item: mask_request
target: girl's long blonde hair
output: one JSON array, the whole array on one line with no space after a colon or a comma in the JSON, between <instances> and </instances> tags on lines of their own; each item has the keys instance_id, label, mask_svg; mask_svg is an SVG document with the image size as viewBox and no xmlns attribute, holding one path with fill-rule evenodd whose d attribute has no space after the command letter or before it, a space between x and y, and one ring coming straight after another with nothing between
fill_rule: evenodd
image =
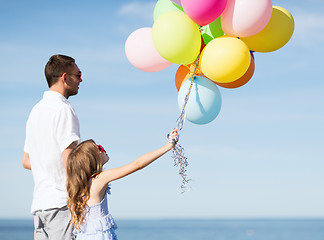
<instances>
[{"instance_id":1,"label":"girl's long blonde hair","mask_svg":"<svg viewBox=\"0 0 324 240\"><path fill-rule=\"evenodd\" d=\"M80 226L83 224L85 216L84 211L87 204L86 204L90 196L90 180L102 171L102 162L100 158L98 146L92 139L81 142L76 148L71 151L67 160L67 190L68 196L67 205L71 213L71 220L76 229L80 229Z\"/></svg>"}]
</instances>

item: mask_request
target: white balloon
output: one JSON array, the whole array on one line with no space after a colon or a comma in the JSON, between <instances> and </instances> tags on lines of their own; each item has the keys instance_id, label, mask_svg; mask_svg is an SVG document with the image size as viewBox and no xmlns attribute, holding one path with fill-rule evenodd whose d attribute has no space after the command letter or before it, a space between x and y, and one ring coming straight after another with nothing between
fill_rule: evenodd
<instances>
[{"instance_id":1,"label":"white balloon","mask_svg":"<svg viewBox=\"0 0 324 240\"><path fill-rule=\"evenodd\" d=\"M130 35L127 39L125 45L125 50L126 56L130 63L137 68L143 71L149 72L153 72L160 71L172 65L172 63L168 61L161 57L155 48L153 43L152 36L152 28L146 27L148 28L142 28L138 29L132 33Z\"/></svg>"}]
</instances>

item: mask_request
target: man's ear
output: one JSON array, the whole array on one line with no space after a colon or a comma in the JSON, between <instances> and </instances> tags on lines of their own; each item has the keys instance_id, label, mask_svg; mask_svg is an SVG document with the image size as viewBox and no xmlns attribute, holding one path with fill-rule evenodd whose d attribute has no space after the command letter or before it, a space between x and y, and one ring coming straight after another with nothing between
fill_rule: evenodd
<instances>
[{"instance_id":1,"label":"man's ear","mask_svg":"<svg viewBox=\"0 0 324 240\"><path fill-rule=\"evenodd\" d=\"M61 82L62 80L64 84L66 80L66 75L68 74L64 73L61 75Z\"/></svg>"}]
</instances>

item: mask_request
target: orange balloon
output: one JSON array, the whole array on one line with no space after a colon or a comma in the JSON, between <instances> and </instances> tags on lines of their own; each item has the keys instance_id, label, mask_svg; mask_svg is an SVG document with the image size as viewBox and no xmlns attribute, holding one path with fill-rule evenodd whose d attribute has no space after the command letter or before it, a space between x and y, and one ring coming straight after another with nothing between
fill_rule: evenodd
<instances>
[{"instance_id":1,"label":"orange balloon","mask_svg":"<svg viewBox=\"0 0 324 240\"><path fill-rule=\"evenodd\" d=\"M175 84L178 91L179 91L180 88L183 82L184 81L190 77L187 77L187 76L189 72L189 68L185 65L181 65L178 69L175 75Z\"/></svg>"},{"instance_id":2,"label":"orange balloon","mask_svg":"<svg viewBox=\"0 0 324 240\"><path fill-rule=\"evenodd\" d=\"M178 92L183 82L188 79L192 77L195 69L196 64L194 63L187 65L181 65L178 69L175 75L175 84ZM195 76L201 76L205 77L202 73L198 66L197 65Z\"/></svg>"},{"instance_id":3,"label":"orange balloon","mask_svg":"<svg viewBox=\"0 0 324 240\"><path fill-rule=\"evenodd\" d=\"M255 63L253 54L251 53L252 56L251 59L250 65L248 69L244 75L238 79L232 82L226 83L221 83L215 82L217 85L226 88L237 88L242 86L246 84L252 77L254 73L255 69Z\"/></svg>"}]
</instances>

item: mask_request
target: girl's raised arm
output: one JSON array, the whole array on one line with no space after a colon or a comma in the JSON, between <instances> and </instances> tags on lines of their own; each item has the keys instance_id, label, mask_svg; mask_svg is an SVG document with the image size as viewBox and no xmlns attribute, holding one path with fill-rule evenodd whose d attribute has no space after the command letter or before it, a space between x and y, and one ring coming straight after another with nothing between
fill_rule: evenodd
<instances>
[{"instance_id":1,"label":"girl's raised arm","mask_svg":"<svg viewBox=\"0 0 324 240\"><path fill-rule=\"evenodd\" d=\"M151 152L145 154L138 158L134 161L121 167L112 169L109 169L102 172L97 176L95 181L98 188L99 187L105 188L109 182L122 178L139 170L142 169L150 164L170 150L174 147L174 143L170 143L169 140L165 145ZM174 130L170 132L170 136L175 140L174 142L178 141L177 140L178 134L177 130Z\"/></svg>"}]
</instances>

